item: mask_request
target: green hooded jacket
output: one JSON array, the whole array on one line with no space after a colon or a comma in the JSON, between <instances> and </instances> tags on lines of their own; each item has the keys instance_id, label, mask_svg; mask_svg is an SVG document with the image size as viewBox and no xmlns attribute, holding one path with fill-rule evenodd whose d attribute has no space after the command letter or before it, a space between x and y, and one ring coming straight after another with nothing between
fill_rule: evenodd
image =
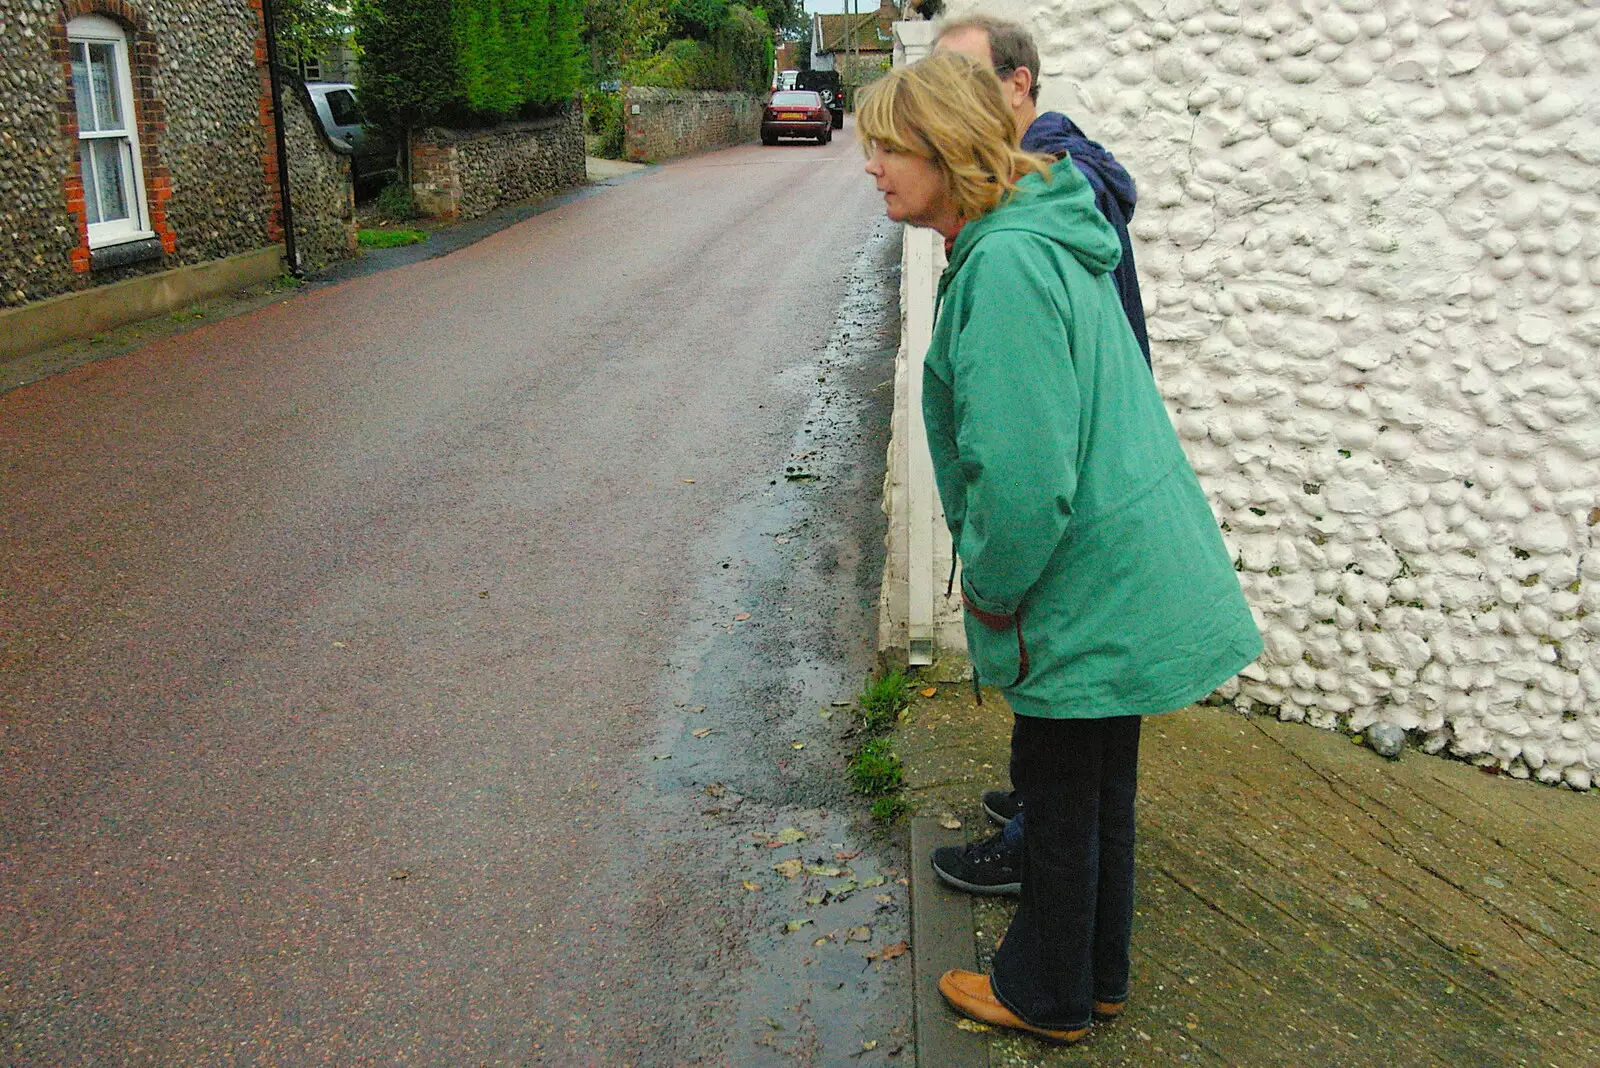
<instances>
[{"instance_id":1,"label":"green hooded jacket","mask_svg":"<svg viewBox=\"0 0 1600 1068\"><path fill-rule=\"evenodd\" d=\"M1002 688L1017 714L1051 718L1089 718L1158 713L1185 706L1209 694L1260 654L1262 642L1206 498L1188 463L1120 304L1109 273L1121 259L1118 238L1094 205L1092 189L1069 160L1054 166L1050 180L1028 174L1008 201L959 231L939 287L939 312L925 364L923 410L939 492L961 564L969 652L978 677Z\"/></svg>"}]
</instances>

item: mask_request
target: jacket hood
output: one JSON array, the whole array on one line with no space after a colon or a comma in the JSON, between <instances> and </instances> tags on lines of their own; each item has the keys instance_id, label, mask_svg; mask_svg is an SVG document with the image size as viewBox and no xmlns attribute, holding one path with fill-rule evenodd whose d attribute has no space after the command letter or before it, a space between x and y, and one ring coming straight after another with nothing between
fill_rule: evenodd
<instances>
[{"instance_id":1,"label":"jacket hood","mask_svg":"<svg viewBox=\"0 0 1600 1068\"><path fill-rule=\"evenodd\" d=\"M1081 129L1067 116L1059 112L1047 112L1039 115L1024 134L1021 147L1027 151L1053 155L1059 158L1069 155L1095 186L1116 201L1124 219L1132 219L1137 200L1136 185L1126 169L1100 144L1087 138Z\"/></svg>"},{"instance_id":2,"label":"jacket hood","mask_svg":"<svg viewBox=\"0 0 1600 1068\"><path fill-rule=\"evenodd\" d=\"M1053 165L1048 182L1038 173L1025 175L1009 198L985 215L962 226L951 249L945 279L953 277L978 242L986 235L1004 230L1019 230L1041 235L1065 247L1093 275L1110 273L1122 259L1122 248L1115 230L1096 206L1094 192L1085 176L1068 159Z\"/></svg>"}]
</instances>

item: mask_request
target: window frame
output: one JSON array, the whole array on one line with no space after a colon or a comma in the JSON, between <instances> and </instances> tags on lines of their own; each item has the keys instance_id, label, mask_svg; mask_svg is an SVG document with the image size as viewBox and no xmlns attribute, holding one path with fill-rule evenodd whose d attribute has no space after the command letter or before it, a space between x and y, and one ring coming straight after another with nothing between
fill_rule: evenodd
<instances>
[{"instance_id":1,"label":"window frame","mask_svg":"<svg viewBox=\"0 0 1600 1068\"><path fill-rule=\"evenodd\" d=\"M119 94L122 129L117 131L84 131L79 116L77 142L80 173L86 198L100 194L93 175L82 171L82 146L85 141L110 141L122 144L128 216L120 219L86 224L89 248L93 249L156 237L150 226L131 67L128 30L111 19L96 15L83 15L71 19L66 26L69 60L80 45L85 48L86 70L89 44L108 44L112 46L116 90ZM77 86L69 86L76 116Z\"/></svg>"}]
</instances>

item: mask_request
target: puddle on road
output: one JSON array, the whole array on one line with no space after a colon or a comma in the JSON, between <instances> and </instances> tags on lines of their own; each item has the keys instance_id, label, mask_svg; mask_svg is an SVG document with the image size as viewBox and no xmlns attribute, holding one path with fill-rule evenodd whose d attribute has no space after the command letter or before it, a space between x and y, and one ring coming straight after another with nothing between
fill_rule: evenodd
<instances>
[{"instance_id":1,"label":"puddle on road","mask_svg":"<svg viewBox=\"0 0 1600 1068\"><path fill-rule=\"evenodd\" d=\"M646 921L657 936L716 939L719 949L698 956L700 974L674 977L673 988L694 994L661 1029L674 1057L742 1066L855 1063L892 1065L912 1061L908 893L903 837L874 827L844 781L855 711L838 703L854 699L872 667L875 613L882 562L881 488L898 336L899 228L880 219L853 263L825 350L783 371L791 389L809 391L810 401L782 468L767 483L718 517L718 564L691 600L692 625L670 663L653 747L641 753L646 779L637 802L663 840L637 867L653 905Z\"/></svg>"}]
</instances>

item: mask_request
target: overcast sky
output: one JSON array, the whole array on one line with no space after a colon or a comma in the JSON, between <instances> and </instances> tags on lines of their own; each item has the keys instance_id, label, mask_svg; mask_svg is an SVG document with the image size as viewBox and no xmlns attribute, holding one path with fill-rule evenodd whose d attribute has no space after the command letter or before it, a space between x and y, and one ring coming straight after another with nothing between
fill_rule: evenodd
<instances>
[{"instance_id":1,"label":"overcast sky","mask_svg":"<svg viewBox=\"0 0 1600 1068\"><path fill-rule=\"evenodd\" d=\"M846 0L805 0L805 10L810 13L843 13L846 9ZM857 0L855 8L859 11L868 10L868 3L872 4L870 9L875 10L878 5L872 0Z\"/></svg>"}]
</instances>

